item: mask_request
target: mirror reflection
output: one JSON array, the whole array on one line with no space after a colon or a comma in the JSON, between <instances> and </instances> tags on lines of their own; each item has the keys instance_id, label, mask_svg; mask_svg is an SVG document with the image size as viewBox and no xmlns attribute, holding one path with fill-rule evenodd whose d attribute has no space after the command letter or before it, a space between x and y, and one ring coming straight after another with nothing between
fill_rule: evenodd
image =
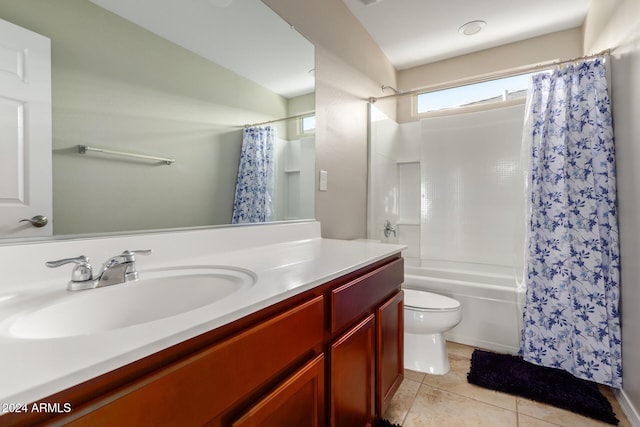
<instances>
[{"instance_id":1,"label":"mirror reflection","mask_svg":"<svg viewBox=\"0 0 640 427\"><path fill-rule=\"evenodd\" d=\"M48 235L115 233L232 224L234 217L244 217L233 212L237 180L246 173L239 169L246 125L273 128L272 159L268 215L250 218L250 222L314 218L314 139L313 46L260 1L166 0L152 2L124 0L4 0L0 5L0 18L51 39L52 200ZM0 228L3 237L33 236L33 227L26 222ZM242 159L254 166L265 159L254 151L253 158ZM241 188L244 198L248 190L246 185ZM18 218L42 213L28 212Z\"/></svg>"}]
</instances>

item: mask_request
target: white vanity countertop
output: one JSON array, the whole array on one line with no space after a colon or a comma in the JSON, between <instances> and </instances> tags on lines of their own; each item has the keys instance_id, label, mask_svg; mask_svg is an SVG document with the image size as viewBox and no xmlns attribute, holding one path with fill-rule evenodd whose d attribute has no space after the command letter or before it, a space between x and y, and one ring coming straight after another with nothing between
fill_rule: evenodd
<instances>
[{"instance_id":1,"label":"white vanity countertop","mask_svg":"<svg viewBox=\"0 0 640 427\"><path fill-rule=\"evenodd\" d=\"M151 322L94 334L50 339L23 339L0 335L0 404L12 404L31 403L50 395L233 321L381 259L400 252L404 246L364 241L349 241L322 239L313 232L299 235L303 239L278 241L251 247L238 247L230 251L216 250L214 243L212 253L191 254L187 257L161 260L161 264L151 262L152 257L138 257L139 277L144 278L145 269L186 266L227 266L250 270L258 278L253 286L239 291L218 302L178 315ZM3 300L15 292L15 287L0 287L0 324L3 319L2 312L11 302L10 298ZM41 291L45 284L21 287L22 295ZM66 280L61 280L55 286L66 287ZM140 247L130 247L124 249L147 249ZM150 244L161 245L151 239ZM65 253L61 257L76 256Z\"/></svg>"}]
</instances>

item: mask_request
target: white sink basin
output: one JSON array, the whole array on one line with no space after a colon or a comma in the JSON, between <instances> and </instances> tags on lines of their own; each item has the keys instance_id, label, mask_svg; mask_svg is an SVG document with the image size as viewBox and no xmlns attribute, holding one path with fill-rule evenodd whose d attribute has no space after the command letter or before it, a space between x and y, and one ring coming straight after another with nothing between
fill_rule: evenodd
<instances>
[{"instance_id":1,"label":"white sink basin","mask_svg":"<svg viewBox=\"0 0 640 427\"><path fill-rule=\"evenodd\" d=\"M27 310L13 317L3 330L4 334L14 338L35 339L56 338L92 334L136 325L186 313L219 301L240 290L252 286L256 279L254 274L246 270L223 267L183 267L177 268L140 271L138 281L81 291L67 292L60 297L39 305L31 311Z\"/></svg>"}]
</instances>

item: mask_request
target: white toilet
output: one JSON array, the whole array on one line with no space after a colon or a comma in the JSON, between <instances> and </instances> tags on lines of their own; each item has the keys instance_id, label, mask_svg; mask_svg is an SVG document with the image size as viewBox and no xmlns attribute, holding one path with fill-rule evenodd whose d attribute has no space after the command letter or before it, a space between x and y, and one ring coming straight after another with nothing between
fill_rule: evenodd
<instances>
[{"instance_id":1,"label":"white toilet","mask_svg":"<svg viewBox=\"0 0 640 427\"><path fill-rule=\"evenodd\" d=\"M404 368L412 370L432 374L441 375L446 374L450 369L444 333L457 325L461 320L461 306L460 302L452 298L429 292L404 288Z\"/></svg>"}]
</instances>

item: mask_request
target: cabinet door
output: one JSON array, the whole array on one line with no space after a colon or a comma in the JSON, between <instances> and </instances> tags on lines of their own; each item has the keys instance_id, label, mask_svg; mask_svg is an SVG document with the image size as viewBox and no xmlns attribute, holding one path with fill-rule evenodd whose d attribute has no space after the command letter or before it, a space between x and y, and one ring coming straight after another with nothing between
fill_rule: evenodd
<instances>
[{"instance_id":1,"label":"cabinet door","mask_svg":"<svg viewBox=\"0 0 640 427\"><path fill-rule=\"evenodd\" d=\"M281 427L285 426L294 427L324 427L325 423L324 356L321 354L306 364L270 393L263 398L232 424L232 427Z\"/></svg>"},{"instance_id":2,"label":"cabinet door","mask_svg":"<svg viewBox=\"0 0 640 427\"><path fill-rule=\"evenodd\" d=\"M378 308L376 312L376 409L378 416L383 416L390 401L402 382L404 369L403 362L403 293L401 290Z\"/></svg>"},{"instance_id":3,"label":"cabinet door","mask_svg":"<svg viewBox=\"0 0 640 427\"><path fill-rule=\"evenodd\" d=\"M128 425L137 426L172 427L201 426L211 420L217 419L239 401L301 358L305 353L322 342L324 305L322 295L275 316L264 322L135 381L71 413L78 419L64 422L74 427L86 426L90 427Z\"/></svg>"},{"instance_id":4,"label":"cabinet door","mask_svg":"<svg viewBox=\"0 0 640 427\"><path fill-rule=\"evenodd\" d=\"M372 425L374 414L374 364L375 316L371 314L336 340L330 347L330 414L332 427L351 427Z\"/></svg>"}]
</instances>

